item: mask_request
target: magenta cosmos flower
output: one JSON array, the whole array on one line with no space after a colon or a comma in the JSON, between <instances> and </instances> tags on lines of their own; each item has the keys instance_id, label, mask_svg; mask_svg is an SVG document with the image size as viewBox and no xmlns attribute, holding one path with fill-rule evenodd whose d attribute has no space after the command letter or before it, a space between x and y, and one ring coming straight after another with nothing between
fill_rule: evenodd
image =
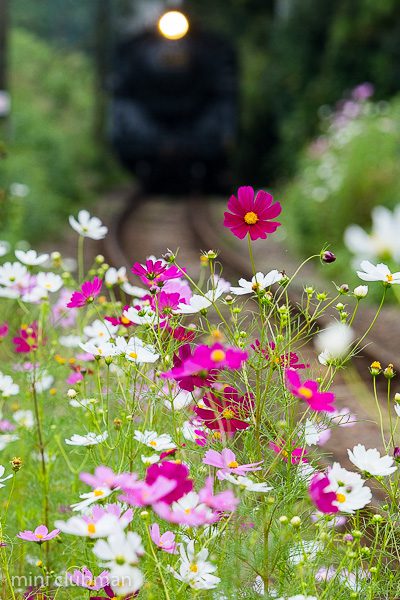
<instances>
[{"instance_id":1,"label":"magenta cosmos flower","mask_svg":"<svg viewBox=\"0 0 400 600\"><path fill-rule=\"evenodd\" d=\"M45 525L40 525L34 531L26 530L21 532L16 536L19 538L26 541L32 541L40 544L44 542L52 539L60 533L60 529L54 529L50 533Z\"/></svg>"},{"instance_id":2,"label":"magenta cosmos flower","mask_svg":"<svg viewBox=\"0 0 400 600\"><path fill-rule=\"evenodd\" d=\"M278 355L275 352L276 346L274 342L270 342L266 347L262 348L261 345L260 340L256 339L254 343L250 346L255 352L262 355L267 360L265 361L271 362L274 367L278 367L279 366L284 368L303 369L307 368L311 365L298 362L299 358L297 354L293 352L285 353Z\"/></svg>"},{"instance_id":3,"label":"magenta cosmos flower","mask_svg":"<svg viewBox=\"0 0 400 600\"><path fill-rule=\"evenodd\" d=\"M0 324L0 341L8 335L9 329L7 322Z\"/></svg>"},{"instance_id":4,"label":"magenta cosmos flower","mask_svg":"<svg viewBox=\"0 0 400 600\"><path fill-rule=\"evenodd\" d=\"M172 264L172 266L161 260L154 261L149 259L143 264L136 262L131 269L132 273L138 276L146 285L151 286L155 285L161 287L163 286L166 281L173 279L180 278L182 275L182 270Z\"/></svg>"},{"instance_id":5,"label":"magenta cosmos flower","mask_svg":"<svg viewBox=\"0 0 400 600\"><path fill-rule=\"evenodd\" d=\"M20 353L27 353L38 349L38 327L36 321L28 325L22 325L19 332L19 335L15 336L12 340L15 346L15 352Z\"/></svg>"},{"instance_id":6,"label":"magenta cosmos flower","mask_svg":"<svg viewBox=\"0 0 400 600\"><path fill-rule=\"evenodd\" d=\"M158 478L166 478L164 479L175 481L176 485L171 492L159 498L160 501L169 504L180 499L184 495L193 490L193 481L189 477L189 470L187 466L181 463L177 463L169 461L164 461L152 465L147 469L145 481L148 485L156 484Z\"/></svg>"},{"instance_id":7,"label":"magenta cosmos flower","mask_svg":"<svg viewBox=\"0 0 400 600\"><path fill-rule=\"evenodd\" d=\"M230 229L235 236L242 239L248 234L252 240L260 239L265 239L268 234L275 232L281 223L272 221L276 217L281 213L282 208L279 202L273 203L273 196L265 191L261 190L255 196L253 187L247 186L243 186L238 189L237 197L232 195L228 202L228 208L231 212L224 212L224 226Z\"/></svg>"},{"instance_id":8,"label":"magenta cosmos flower","mask_svg":"<svg viewBox=\"0 0 400 600\"><path fill-rule=\"evenodd\" d=\"M247 429L251 424L245 420L249 417L252 409L253 403L249 395L241 396L237 390L227 385L220 396L210 392L204 396L201 406L196 406L194 410L196 414L204 423L209 429L230 435L233 435L236 431Z\"/></svg>"},{"instance_id":9,"label":"magenta cosmos flower","mask_svg":"<svg viewBox=\"0 0 400 600\"><path fill-rule=\"evenodd\" d=\"M338 512L338 506L332 503L337 501L337 494L330 489L331 482L325 474L321 473L317 473L312 477L309 488L309 492L311 499L320 512L327 513L329 514Z\"/></svg>"},{"instance_id":10,"label":"magenta cosmos flower","mask_svg":"<svg viewBox=\"0 0 400 600\"><path fill-rule=\"evenodd\" d=\"M218 479L224 479L224 474L231 473L244 476L248 471L254 471L262 469L259 465L263 463L261 461L256 463L241 465L237 462L236 457L232 450L225 448L221 452L221 453L211 449L207 451L203 459L202 463L219 468L218 469L217 474Z\"/></svg>"},{"instance_id":11,"label":"magenta cosmos flower","mask_svg":"<svg viewBox=\"0 0 400 600\"><path fill-rule=\"evenodd\" d=\"M101 290L102 284L102 280L97 277L94 277L93 281L88 281L84 282L81 286L81 291L75 291L72 295L67 307L72 308L82 307L89 303L93 302L94 298L98 296Z\"/></svg>"},{"instance_id":12,"label":"magenta cosmos flower","mask_svg":"<svg viewBox=\"0 0 400 600\"><path fill-rule=\"evenodd\" d=\"M335 400L335 395L331 392L322 392L318 391L318 383L313 380L307 380L302 383L299 375L295 369L286 369L285 373L286 387L293 395L306 401L313 410L317 411L336 412L332 404Z\"/></svg>"},{"instance_id":13,"label":"magenta cosmos flower","mask_svg":"<svg viewBox=\"0 0 400 600\"><path fill-rule=\"evenodd\" d=\"M98 591L104 588L109 582L109 575L108 571L104 570L96 577L94 577L91 571L85 566L80 570L74 570L73 574L69 573L67 574L68 580L72 583L78 586L95 591Z\"/></svg>"}]
</instances>

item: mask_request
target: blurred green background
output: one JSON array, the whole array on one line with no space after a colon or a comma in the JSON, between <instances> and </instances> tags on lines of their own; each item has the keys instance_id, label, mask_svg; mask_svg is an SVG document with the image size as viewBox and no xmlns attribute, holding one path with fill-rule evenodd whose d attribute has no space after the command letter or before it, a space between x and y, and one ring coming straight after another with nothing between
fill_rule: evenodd
<instances>
[{"instance_id":1,"label":"blurred green background","mask_svg":"<svg viewBox=\"0 0 400 600\"><path fill-rule=\"evenodd\" d=\"M235 182L263 186L273 190L285 206L284 219L290 243L301 256L314 252L327 242L344 255L343 233L349 222L369 226L371 208L379 203L392 208L399 202L400 100L396 99L400 84L400 3L396 0L337 0L327 3L320 0L188 0L181 7L205 25L225 34L237 47L240 65L240 134L233 158ZM54 236L66 215L76 207L93 202L101 191L127 176L116 164L103 140L107 92L103 83L113 42L119 36L122 23L128 23L142 3L134 0L37 0L33 2L9 0L9 44L8 81L12 96L12 114L1 130L4 144L0 166L0 238L14 240L24 238L34 243L43 238L43 230ZM352 113L352 89L368 81L375 88L372 98L360 100L357 115Z\"/></svg>"}]
</instances>

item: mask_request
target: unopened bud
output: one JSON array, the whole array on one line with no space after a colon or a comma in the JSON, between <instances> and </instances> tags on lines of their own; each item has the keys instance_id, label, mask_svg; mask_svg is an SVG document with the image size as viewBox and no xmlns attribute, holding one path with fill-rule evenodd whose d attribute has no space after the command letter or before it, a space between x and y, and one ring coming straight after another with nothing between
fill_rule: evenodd
<instances>
[{"instance_id":1,"label":"unopened bud","mask_svg":"<svg viewBox=\"0 0 400 600\"><path fill-rule=\"evenodd\" d=\"M394 378L396 374L393 368L393 364L390 363L384 370L383 373L386 379L390 379Z\"/></svg>"},{"instance_id":2,"label":"unopened bud","mask_svg":"<svg viewBox=\"0 0 400 600\"><path fill-rule=\"evenodd\" d=\"M333 252L326 250L321 253L321 260L326 263L330 263L335 262L336 258L335 254Z\"/></svg>"},{"instance_id":3,"label":"unopened bud","mask_svg":"<svg viewBox=\"0 0 400 600\"><path fill-rule=\"evenodd\" d=\"M374 361L370 366L370 371L371 375L375 377L381 373L382 369L381 365L379 361Z\"/></svg>"},{"instance_id":4,"label":"unopened bud","mask_svg":"<svg viewBox=\"0 0 400 600\"><path fill-rule=\"evenodd\" d=\"M23 463L22 459L19 457L15 457L10 461L12 468L12 470L15 472L19 471L22 467Z\"/></svg>"},{"instance_id":5,"label":"unopened bud","mask_svg":"<svg viewBox=\"0 0 400 600\"><path fill-rule=\"evenodd\" d=\"M344 295L348 293L349 292L349 288L348 284L342 284L339 289L339 292Z\"/></svg>"},{"instance_id":6,"label":"unopened bud","mask_svg":"<svg viewBox=\"0 0 400 600\"><path fill-rule=\"evenodd\" d=\"M122 420L118 418L115 418L113 422L114 426L114 427L116 430L120 430L122 425Z\"/></svg>"},{"instance_id":7,"label":"unopened bud","mask_svg":"<svg viewBox=\"0 0 400 600\"><path fill-rule=\"evenodd\" d=\"M301 523L301 520L299 516L295 516L290 520L290 524L294 527L296 528L300 527Z\"/></svg>"},{"instance_id":8,"label":"unopened bud","mask_svg":"<svg viewBox=\"0 0 400 600\"><path fill-rule=\"evenodd\" d=\"M356 287L353 292L354 296L358 299L361 299L367 296L368 292L368 286L366 285L361 285L357 287Z\"/></svg>"},{"instance_id":9,"label":"unopened bud","mask_svg":"<svg viewBox=\"0 0 400 600\"><path fill-rule=\"evenodd\" d=\"M96 264L101 265L105 262L105 259L103 255L100 254L96 256L95 259Z\"/></svg>"},{"instance_id":10,"label":"unopened bud","mask_svg":"<svg viewBox=\"0 0 400 600\"><path fill-rule=\"evenodd\" d=\"M72 399L76 397L77 396L77 392L73 388L69 388L67 392L67 396Z\"/></svg>"}]
</instances>

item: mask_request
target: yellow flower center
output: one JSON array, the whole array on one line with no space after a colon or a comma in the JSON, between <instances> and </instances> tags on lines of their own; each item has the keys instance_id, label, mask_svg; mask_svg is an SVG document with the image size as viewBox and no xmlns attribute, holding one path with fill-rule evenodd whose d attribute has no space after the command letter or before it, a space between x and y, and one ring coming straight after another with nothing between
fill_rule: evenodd
<instances>
[{"instance_id":1,"label":"yellow flower center","mask_svg":"<svg viewBox=\"0 0 400 600\"><path fill-rule=\"evenodd\" d=\"M95 586L95 581L93 580L89 580L91 581L87 581L86 584L87 586L91 587Z\"/></svg>"},{"instance_id":2,"label":"yellow flower center","mask_svg":"<svg viewBox=\"0 0 400 600\"><path fill-rule=\"evenodd\" d=\"M195 563L191 563L193 564L190 564L189 569L191 571L194 573L197 573L198 571L198 567Z\"/></svg>"},{"instance_id":3,"label":"yellow flower center","mask_svg":"<svg viewBox=\"0 0 400 600\"><path fill-rule=\"evenodd\" d=\"M336 500L341 503L344 503L346 499L345 495L341 493L337 493L336 496Z\"/></svg>"},{"instance_id":4,"label":"yellow flower center","mask_svg":"<svg viewBox=\"0 0 400 600\"><path fill-rule=\"evenodd\" d=\"M225 408L222 412L222 417L229 420L235 417L235 414L233 410L229 408Z\"/></svg>"},{"instance_id":5,"label":"yellow flower center","mask_svg":"<svg viewBox=\"0 0 400 600\"><path fill-rule=\"evenodd\" d=\"M130 322L130 320L124 316L122 316L121 319L121 323L124 324L129 324Z\"/></svg>"},{"instance_id":6,"label":"yellow flower center","mask_svg":"<svg viewBox=\"0 0 400 600\"><path fill-rule=\"evenodd\" d=\"M226 354L223 350L219 349L215 349L217 350L212 351L210 357L213 362L221 362L225 360Z\"/></svg>"},{"instance_id":7,"label":"yellow flower center","mask_svg":"<svg viewBox=\"0 0 400 600\"><path fill-rule=\"evenodd\" d=\"M299 386L298 392L300 395L306 399L310 399L313 395L312 391L310 389L303 386L301 386L300 388Z\"/></svg>"},{"instance_id":8,"label":"yellow flower center","mask_svg":"<svg viewBox=\"0 0 400 600\"><path fill-rule=\"evenodd\" d=\"M391 274L387 274L386 277L387 282L392 282L393 280L393 275Z\"/></svg>"},{"instance_id":9,"label":"yellow flower center","mask_svg":"<svg viewBox=\"0 0 400 600\"><path fill-rule=\"evenodd\" d=\"M257 214L252 211L245 213L244 219L245 223L249 225L253 225L257 223L259 220L259 218Z\"/></svg>"},{"instance_id":10,"label":"yellow flower center","mask_svg":"<svg viewBox=\"0 0 400 600\"><path fill-rule=\"evenodd\" d=\"M381 369L381 363L378 361L374 361L371 365L370 367L372 368Z\"/></svg>"},{"instance_id":11,"label":"yellow flower center","mask_svg":"<svg viewBox=\"0 0 400 600\"><path fill-rule=\"evenodd\" d=\"M216 439L220 439L221 437L221 432L217 431L214 431L212 435L213 438Z\"/></svg>"},{"instance_id":12,"label":"yellow flower center","mask_svg":"<svg viewBox=\"0 0 400 600\"><path fill-rule=\"evenodd\" d=\"M257 291L259 290L260 286L260 284L256 282L256 284L255 282L252 286L252 290L256 292Z\"/></svg>"},{"instance_id":13,"label":"yellow flower center","mask_svg":"<svg viewBox=\"0 0 400 600\"><path fill-rule=\"evenodd\" d=\"M237 468L239 465L237 461L232 461L226 465L230 468Z\"/></svg>"},{"instance_id":14,"label":"yellow flower center","mask_svg":"<svg viewBox=\"0 0 400 600\"><path fill-rule=\"evenodd\" d=\"M104 495L104 491L99 489L95 489L94 492L93 490L94 496L99 497L103 495Z\"/></svg>"},{"instance_id":15,"label":"yellow flower center","mask_svg":"<svg viewBox=\"0 0 400 600\"><path fill-rule=\"evenodd\" d=\"M191 509L189 508L185 508L187 509L184 509L185 514L191 514Z\"/></svg>"},{"instance_id":16,"label":"yellow flower center","mask_svg":"<svg viewBox=\"0 0 400 600\"><path fill-rule=\"evenodd\" d=\"M153 440L149 442L149 445L153 447L156 447L157 446L157 442Z\"/></svg>"},{"instance_id":17,"label":"yellow flower center","mask_svg":"<svg viewBox=\"0 0 400 600\"><path fill-rule=\"evenodd\" d=\"M43 539L44 536L41 534L35 534L36 538L41 539Z\"/></svg>"},{"instance_id":18,"label":"yellow flower center","mask_svg":"<svg viewBox=\"0 0 400 600\"><path fill-rule=\"evenodd\" d=\"M87 529L89 534L94 534L96 531L96 527L94 523L88 523L87 525Z\"/></svg>"},{"instance_id":19,"label":"yellow flower center","mask_svg":"<svg viewBox=\"0 0 400 600\"><path fill-rule=\"evenodd\" d=\"M281 454L286 458L288 458L289 455L287 451L285 450L281 450Z\"/></svg>"},{"instance_id":20,"label":"yellow flower center","mask_svg":"<svg viewBox=\"0 0 400 600\"><path fill-rule=\"evenodd\" d=\"M137 357L137 353L135 352L130 352L129 355L132 359L136 359Z\"/></svg>"}]
</instances>

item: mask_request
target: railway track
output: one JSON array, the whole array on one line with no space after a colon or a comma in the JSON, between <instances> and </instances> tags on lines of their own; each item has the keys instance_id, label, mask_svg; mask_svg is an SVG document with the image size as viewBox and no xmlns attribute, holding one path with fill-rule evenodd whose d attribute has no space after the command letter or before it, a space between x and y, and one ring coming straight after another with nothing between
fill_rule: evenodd
<instances>
[{"instance_id":1,"label":"railway track","mask_svg":"<svg viewBox=\"0 0 400 600\"><path fill-rule=\"evenodd\" d=\"M239 277L252 277L246 246L225 235L221 228L222 202L211 202L195 194L179 201L157 197L145 199L139 192L126 194L118 213L111 218L109 234L105 240L102 250L110 264L130 267L134 261L143 261L149 255L161 256L168 248L174 252L179 247L179 263L187 268L195 278L198 273L200 250L218 250L220 259L224 266L226 276L233 282ZM352 448L356 440L368 447L382 448L381 430L378 424L378 411L372 392L372 383L368 367L373 361L378 360L384 365L391 362L396 364L394 349L383 342L382 337L373 330L366 340L362 354L353 361L353 367L338 374L332 389L336 394L338 406L347 407L357 415L357 424L351 428L341 428L333 433L331 438L324 448L345 466L351 467L347 455L347 448ZM283 244L270 242L267 256L264 249L255 253L256 265L262 272L274 268L283 269L292 274L298 265L286 251ZM321 290L327 287L326 281L321 280L312 268L306 267L301 279ZM367 315L355 323L356 337L361 337L374 315L373 309L367 308ZM379 326L386 330L393 330L393 308L380 315ZM387 403L383 401L380 407L385 431L389 431L389 415ZM302 289L293 287L290 296L291 302L295 305L301 297ZM382 388L377 390L383 395L387 381L382 377ZM315 362L315 350L304 350ZM337 312L332 309L332 316L337 316Z\"/></svg>"}]
</instances>

